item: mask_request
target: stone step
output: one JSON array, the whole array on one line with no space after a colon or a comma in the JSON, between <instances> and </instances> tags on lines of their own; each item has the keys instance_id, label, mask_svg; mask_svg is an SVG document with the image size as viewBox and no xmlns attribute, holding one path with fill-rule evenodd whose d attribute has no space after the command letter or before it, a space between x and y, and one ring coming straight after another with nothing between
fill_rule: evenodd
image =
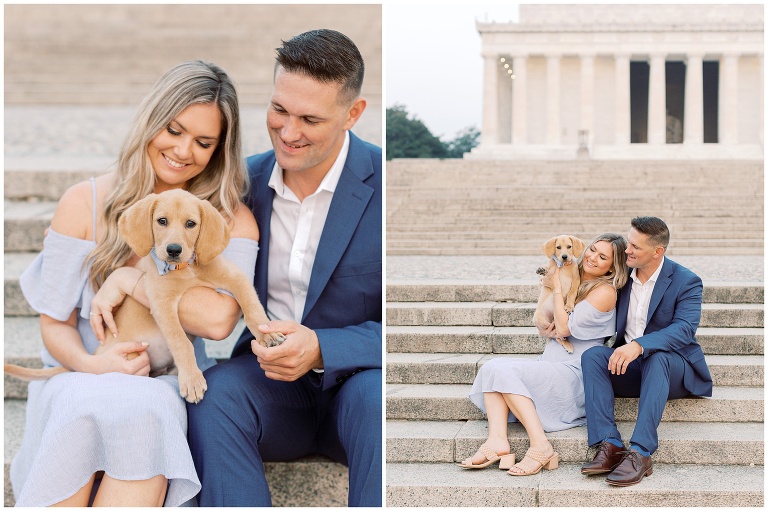
<instances>
[{"instance_id":1,"label":"stone step","mask_svg":"<svg viewBox=\"0 0 768 511\"><path fill-rule=\"evenodd\" d=\"M653 474L635 486L618 489L605 483L605 478L597 476L587 477L580 474L581 463L564 463L555 471L542 470L539 474L526 477L510 477L505 471L488 469L484 470L464 470L453 464L418 463L398 464L387 465L386 500L388 507L566 507L614 507L618 506L649 507L667 506L678 507L764 507L764 467L743 466L660 464L654 466Z\"/></svg>"},{"instance_id":2,"label":"stone step","mask_svg":"<svg viewBox=\"0 0 768 511\"><path fill-rule=\"evenodd\" d=\"M433 248L415 243L406 243L394 246L396 242L388 240L391 234L387 233L388 238L386 252L387 256L525 256L538 253L538 247L533 245L529 246L520 246L516 244L486 248L475 247L470 243L463 243L458 247L447 247ZM681 256L694 256L698 255L721 256L763 255L762 245L747 247L731 243L730 246L709 247L705 250L695 246L670 248L666 254L674 257Z\"/></svg>"},{"instance_id":3,"label":"stone step","mask_svg":"<svg viewBox=\"0 0 768 511\"><path fill-rule=\"evenodd\" d=\"M646 196L631 196L620 199L608 199L603 196L610 190L596 192L592 189L554 189L547 187L527 187L523 189L490 188L470 193L463 189L455 191L441 189L417 190L403 190L408 196L408 201L400 201L397 210L403 213L412 212L416 214L436 210L448 213L482 211L500 211L510 213L525 211L544 211L561 216L563 210L586 210L585 206L591 206L597 211L605 211L616 215L622 212L627 200L641 204L650 204L660 201L674 200L674 202L658 204L654 208L671 216L705 216L702 211L696 211L696 207L710 202L713 209L723 215L727 212L730 204L733 216L733 202L738 200L741 208L748 206L759 209L763 207L762 197L750 194L751 188L731 190L730 195L718 194L718 186L714 186L686 192L678 190L655 190ZM554 212L543 196L563 194L575 195L565 204Z\"/></svg>"},{"instance_id":4,"label":"stone step","mask_svg":"<svg viewBox=\"0 0 768 511\"><path fill-rule=\"evenodd\" d=\"M764 440L762 423L706 423L662 422L659 427L659 448L653 455L654 463L664 463L710 465L764 465ZM488 426L486 420L454 421L405 421L389 420L386 424L386 453L387 463L457 463L473 455L488 436ZM546 434L559 456L560 462L583 463L588 449L586 425ZM520 422L508 424L508 437L511 449L516 455L516 460L522 460L529 445L528 437ZM618 427L623 439L630 439L634 426L634 422L618 422Z\"/></svg>"},{"instance_id":5,"label":"stone step","mask_svg":"<svg viewBox=\"0 0 768 511\"><path fill-rule=\"evenodd\" d=\"M534 327L423 326L402 326L388 325L386 331L386 344L388 353L495 354L512 354L541 353L548 341L540 336ZM696 338L706 355L764 355L765 331L761 328L712 328L705 327L697 329Z\"/></svg>"},{"instance_id":6,"label":"stone step","mask_svg":"<svg viewBox=\"0 0 768 511\"><path fill-rule=\"evenodd\" d=\"M387 303L386 316L387 325L400 326L410 325L417 326L529 326L533 324L533 314L536 308L536 303L463 302L417 302L409 303ZM702 305L702 315L699 327L763 328L763 304L717 304L707 303Z\"/></svg>"},{"instance_id":7,"label":"stone step","mask_svg":"<svg viewBox=\"0 0 768 511\"><path fill-rule=\"evenodd\" d=\"M399 384L472 384L479 369L482 365L493 358L506 357L522 358L534 360L541 353L505 355L474 353L463 354L429 353L390 353L386 357L386 383ZM711 373L714 385L741 387L761 387L764 382L764 357L759 355L706 355L706 361Z\"/></svg>"},{"instance_id":8,"label":"stone step","mask_svg":"<svg viewBox=\"0 0 768 511\"><path fill-rule=\"evenodd\" d=\"M435 239L425 239L412 233L407 236L392 234L387 230L388 248L396 249L410 246L421 247L426 250L445 250L447 255L456 254L470 248L474 249L489 250L506 249L507 253L522 248L526 248L528 254L534 254L541 253L541 240L549 239L551 232L527 233L512 233L486 239L481 239L473 233L468 233L468 239L449 239L439 236ZM703 255L710 255L710 249L721 248L732 248L737 250L733 254L751 254L757 249L762 249L764 241L756 231L752 237L731 236L725 233L713 239L678 236L673 245L668 248L667 255L674 256L682 249L692 249ZM582 238L589 239L595 229L588 232L577 232L573 235Z\"/></svg>"},{"instance_id":9,"label":"stone step","mask_svg":"<svg viewBox=\"0 0 768 511\"><path fill-rule=\"evenodd\" d=\"M217 63L228 72L236 84L241 105L258 102L263 105L270 93L275 48L281 40L319 26L332 26L350 36L358 45L366 63L365 95L380 93L382 82L381 37L381 7L370 5L329 6L301 5L197 5L192 8L181 5L99 5L10 6L5 12L5 104L71 104L80 102L89 106L99 102L113 104L137 103L170 64L196 58Z\"/></svg>"},{"instance_id":10,"label":"stone step","mask_svg":"<svg viewBox=\"0 0 768 511\"><path fill-rule=\"evenodd\" d=\"M591 222L585 222L583 218L574 218L567 222L553 219L543 222L535 220L542 215L531 215L530 211L508 214L503 212L486 210L463 213L454 213L452 217L443 211L435 210L420 215L396 213L391 216L392 221L387 223L392 232L404 237L423 234L432 239L442 236L450 237L455 231L457 236L466 237L474 233L480 239L506 234L511 235L524 233L559 232L616 231L626 226L627 220L624 215L616 216L612 219L608 216L597 217ZM759 211L748 218L720 217L707 218L693 217L684 218L685 223L678 221L677 225L670 226L675 239L680 236L690 237L713 238L725 233L738 234L742 235L756 231L763 231L763 218ZM488 222L494 222L496 228L492 231L488 230ZM553 231L552 225L557 225L558 231ZM509 222L512 217L516 218L514 224Z\"/></svg>"},{"instance_id":11,"label":"stone step","mask_svg":"<svg viewBox=\"0 0 768 511\"><path fill-rule=\"evenodd\" d=\"M46 205L50 200L55 203L68 188L93 176L97 176L105 172L114 162L116 156L103 156L99 157L78 158L69 165L78 169L57 167L61 164L59 159L38 157L35 161L26 161L29 168L21 169L5 169L4 174L4 196L6 200L4 208L6 219L9 214L16 218L23 218L23 206L17 206L16 201L34 198ZM43 206L52 213L50 205Z\"/></svg>"},{"instance_id":12,"label":"stone step","mask_svg":"<svg viewBox=\"0 0 768 511\"><path fill-rule=\"evenodd\" d=\"M277 506L322 507L341 507L347 505L348 480L348 471L345 466L322 456L312 456L289 462L265 463L265 471L272 497L272 505ZM4 473L5 480L4 495L4 505L9 508L15 504L10 481L10 462L18 451L22 440L24 426L26 401L5 399L4 404L4 450L5 454Z\"/></svg>"},{"instance_id":13,"label":"stone step","mask_svg":"<svg viewBox=\"0 0 768 511\"><path fill-rule=\"evenodd\" d=\"M486 227L481 230L456 226L452 230L449 225L443 224L434 230L429 226L423 226L421 231L398 232L395 226L388 226L388 238L391 232L391 242L393 247L401 246L406 243L415 244L431 248L471 244L477 247L517 246L523 243L540 249L542 242L537 240L546 240L551 231L517 229L517 227L504 228L500 226L491 231ZM758 247L762 246L762 227L756 227L752 229L736 231L716 230L691 231L676 234L674 248L698 246L701 250L714 246L725 246L736 243L743 246ZM573 230L579 238L590 239L589 233L598 232L598 226L581 230ZM611 228L602 223L603 229ZM10 225L6 220L6 231Z\"/></svg>"},{"instance_id":14,"label":"stone step","mask_svg":"<svg viewBox=\"0 0 768 511\"><path fill-rule=\"evenodd\" d=\"M387 255L521 255L538 253L542 242L552 236L553 228L585 238L610 230L624 232L631 218L639 211L651 211L667 221L673 234L669 255L761 255L764 247L763 224L763 163L687 161L678 166L673 162L626 161L616 165L612 162L513 162L475 161L468 159L459 162L439 161L394 160L388 163ZM615 194L612 183L621 175L630 176L636 186L620 197ZM552 197L569 197L553 207Z\"/></svg>"},{"instance_id":15,"label":"stone step","mask_svg":"<svg viewBox=\"0 0 768 511\"><path fill-rule=\"evenodd\" d=\"M4 358L5 362L27 367L38 368L42 367L40 356L43 346L38 316L29 317L5 317L3 326L4 338ZM223 361L229 357L236 342L245 327L242 317L228 338L219 341L205 340L207 356ZM4 376L4 398L26 399L28 386L27 382L8 376Z\"/></svg>"},{"instance_id":16,"label":"stone step","mask_svg":"<svg viewBox=\"0 0 768 511\"><path fill-rule=\"evenodd\" d=\"M388 303L401 302L482 302L486 301L513 302L537 302L539 291L538 276L533 275L535 268L531 266L532 277L528 280L501 279L492 281L485 280L431 279L387 279L386 294ZM717 280L704 280L703 299L704 303L764 303L764 287L762 282L732 282Z\"/></svg>"},{"instance_id":17,"label":"stone step","mask_svg":"<svg viewBox=\"0 0 768 511\"><path fill-rule=\"evenodd\" d=\"M387 420L460 420L483 419L485 415L467 398L472 385L462 384L386 384L386 410ZM712 398L688 398L669 401L662 417L663 421L696 422L763 422L763 387L729 387L715 386ZM616 421L635 421L637 417L637 399L616 397Z\"/></svg>"}]
</instances>

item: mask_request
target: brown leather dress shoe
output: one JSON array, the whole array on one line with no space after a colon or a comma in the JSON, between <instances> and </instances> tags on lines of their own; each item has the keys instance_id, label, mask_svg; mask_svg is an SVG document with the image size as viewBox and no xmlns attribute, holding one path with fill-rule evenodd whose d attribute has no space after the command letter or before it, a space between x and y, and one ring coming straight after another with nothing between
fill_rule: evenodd
<instances>
[{"instance_id":1,"label":"brown leather dress shoe","mask_svg":"<svg viewBox=\"0 0 768 511\"><path fill-rule=\"evenodd\" d=\"M614 470L621 462L626 452L622 447L618 447L607 441L603 441L598 445L597 452L592 461L582 466L581 473L587 475L605 474Z\"/></svg>"},{"instance_id":2,"label":"brown leather dress shoe","mask_svg":"<svg viewBox=\"0 0 768 511\"><path fill-rule=\"evenodd\" d=\"M652 474L652 461L650 456L647 457L634 450L625 451L625 456L621 462L611 473L605 480L610 484L616 486L629 486L637 484L641 481L643 477Z\"/></svg>"}]
</instances>

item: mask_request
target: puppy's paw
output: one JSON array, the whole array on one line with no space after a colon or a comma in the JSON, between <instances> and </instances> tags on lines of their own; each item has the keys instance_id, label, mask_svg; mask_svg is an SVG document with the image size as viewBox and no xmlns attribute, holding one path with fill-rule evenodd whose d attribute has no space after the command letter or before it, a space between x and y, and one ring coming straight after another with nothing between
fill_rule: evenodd
<instances>
[{"instance_id":1,"label":"puppy's paw","mask_svg":"<svg viewBox=\"0 0 768 511\"><path fill-rule=\"evenodd\" d=\"M574 307L570 305L566 304L564 307L566 313L569 314L573 311Z\"/></svg>"},{"instance_id":2,"label":"puppy's paw","mask_svg":"<svg viewBox=\"0 0 768 511\"><path fill-rule=\"evenodd\" d=\"M179 376L178 378L180 394L187 402L198 404L203 398L204 394L207 389L207 383L202 373L199 369L195 368L196 369L188 372L179 372Z\"/></svg>"},{"instance_id":3,"label":"puppy's paw","mask_svg":"<svg viewBox=\"0 0 768 511\"><path fill-rule=\"evenodd\" d=\"M262 346L267 347L273 347L278 346L284 342L286 338L283 334L278 332L273 332L275 333L261 334L258 341Z\"/></svg>"},{"instance_id":4,"label":"puppy's paw","mask_svg":"<svg viewBox=\"0 0 768 511\"><path fill-rule=\"evenodd\" d=\"M540 267L536 270L536 274L543 276L546 275L547 271L546 268L542 267Z\"/></svg>"}]
</instances>

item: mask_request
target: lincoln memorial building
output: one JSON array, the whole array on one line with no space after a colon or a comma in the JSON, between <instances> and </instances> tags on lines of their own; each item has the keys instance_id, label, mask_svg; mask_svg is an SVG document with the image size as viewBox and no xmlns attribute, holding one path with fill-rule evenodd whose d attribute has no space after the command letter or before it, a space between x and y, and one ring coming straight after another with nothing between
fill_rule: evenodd
<instances>
[{"instance_id":1,"label":"lincoln memorial building","mask_svg":"<svg viewBox=\"0 0 768 511\"><path fill-rule=\"evenodd\" d=\"M565 5L520 5L519 22L477 22L484 62L481 144L465 157L475 159L734 159L763 160L763 5Z\"/></svg>"}]
</instances>

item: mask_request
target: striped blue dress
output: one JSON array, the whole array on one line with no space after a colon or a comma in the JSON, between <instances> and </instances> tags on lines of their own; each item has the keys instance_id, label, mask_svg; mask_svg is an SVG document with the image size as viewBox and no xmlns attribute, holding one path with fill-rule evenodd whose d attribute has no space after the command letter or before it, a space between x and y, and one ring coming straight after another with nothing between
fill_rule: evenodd
<instances>
[{"instance_id":1,"label":"striped blue dress","mask_svg":"<svg viewBox=\"0 0 768 511\"><path fill-rule=\"evenodd\" d=\"M571 333L569 339L574 347L574 353L570 354L552 338L547 345L543 353L536 359L505 357L495 358L483 365L478 372L469 395L470 400L485 413L483 394L487 392L509 393L526 396L533 401L544 430L548 432L558 431L586 424L585 402L581 366L581 354L591 347L601 345L616 332L616 309L606 312L599 311L584 299L576 305L568 320L568 326ZM516 422L517 418L510 412L508 422Z\"/></svg>"}]
</instances>

